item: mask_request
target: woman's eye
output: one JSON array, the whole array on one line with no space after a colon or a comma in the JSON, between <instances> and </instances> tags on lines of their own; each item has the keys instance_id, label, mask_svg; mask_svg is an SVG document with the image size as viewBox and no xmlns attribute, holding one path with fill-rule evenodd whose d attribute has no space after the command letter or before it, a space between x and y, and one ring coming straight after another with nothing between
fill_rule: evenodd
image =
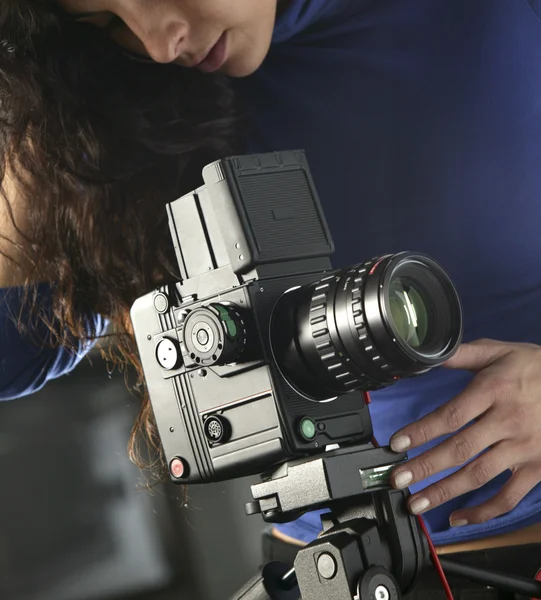
<instances>
[{"instance_id":1,"label":"woman's eye","mask_svg":"<svg viewBox=\"0 0 541 600\"><path fill-rule=\"evenodd\" d=\"M127 26L125 22L119 17L115 15L113 15L110 19L108 24L106 25L106 29L109 31L115 31L119 29L123 29L127 28Z\"/></svg>"},{"instance_id":2,"label":"woman's eye","mask_svg":"<svg viewBox=\"0 0 541 600\"><path fill-rule=\"evenodd\" d=\"M91 15L85 16L79 16L75 15L74 20L78 22L83 23L91 24L97 26L101 28L105 28L109 26L112 21L116 20L116 16L110 13L106 12L101 12L99 13L95 13Z\"/></svg>"},{"instance_id":3,"label":"woman's eye","mask_svg":"<svg viewBox=\"0 0 541 600\"><path fill-rule=\"evenodd\" d=\"M127 55L131 58L145 62L154 62L149 57L145 47L141 41L133 32L123 19L117 15L109 12L95 13L91 15L83 15L75 16L75 21L90 24L98 27L103 30L104 34L108 36L124 49Z\"/></svg>"}]
</instances>

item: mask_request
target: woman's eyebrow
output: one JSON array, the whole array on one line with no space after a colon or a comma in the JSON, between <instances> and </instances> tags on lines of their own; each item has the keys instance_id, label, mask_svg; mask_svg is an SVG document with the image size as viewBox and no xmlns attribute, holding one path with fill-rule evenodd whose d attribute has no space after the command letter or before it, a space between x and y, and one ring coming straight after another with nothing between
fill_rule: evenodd
<instances>
[{"instance_id":1,"label":"woman's eyebrow","mask_svg":"<svg viewBox=\"0 0 541 600\"><path fill-rule=\"evenodd\" d=\"M86 19L91 19L96 17L101 18L98 26L107 28L111 26L115 26L122 23L121 19L113 14L107 11L85 11L74 13L72 12L68 13L67 18L71 21L76 22L83 21L87 22ZM89 23L92 21L88 21Z\"/></svg>"}]
</instances>

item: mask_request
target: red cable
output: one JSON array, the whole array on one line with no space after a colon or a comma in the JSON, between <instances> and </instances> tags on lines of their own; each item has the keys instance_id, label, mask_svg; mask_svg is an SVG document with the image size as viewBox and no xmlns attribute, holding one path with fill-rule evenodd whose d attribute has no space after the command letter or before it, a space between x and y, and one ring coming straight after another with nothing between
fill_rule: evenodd
<instances>
[{"instance_id":1,"label":"red cable","mask_svg":"<svg viewBox=\"0 0 541 600\"><path fill-rule=\"evenodd\" d=\"M423 532L427 540L432 561L435 568L441 581L447 600L455 600L443 569L427 528L421 515L418 515L417 517ZM365 401L367 405L371 403L371 398L369 392L364 392ZM372 438L372 444L376 447L381 447L374 436Z\"/></svg>"},{"instance_id":2,"label":"red cable","mask_svg":"<svg viewBox=\"0 0 541 600\"><path fill-rule=\"evenodd\" d=\"M439 560L436 550L431 539L428 531L423 519L421 515L418 515L418 520L427 540L428 543L433 564L437 572L440 579L446 595L447 600L454 600L452 592L448 582L444 571Z\"/></svg>"}]
</instances>

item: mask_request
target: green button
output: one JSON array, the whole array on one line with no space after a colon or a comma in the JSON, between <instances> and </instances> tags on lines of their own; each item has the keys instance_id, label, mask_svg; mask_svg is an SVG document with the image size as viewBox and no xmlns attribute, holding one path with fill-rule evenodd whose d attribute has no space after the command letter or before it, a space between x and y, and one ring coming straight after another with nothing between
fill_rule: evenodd
<instances>
[{"instance_id":1,"label":"green button","mask_svg":"<svg viewBox=\"0 0 541 600\"><path fill-rule=\"evenodd\" d=\"M300 429L303 437L308 440L313 440L316 436L316 426L314 422L308 418L304 418L301 422Z\"/></svg>"}]
</instances>

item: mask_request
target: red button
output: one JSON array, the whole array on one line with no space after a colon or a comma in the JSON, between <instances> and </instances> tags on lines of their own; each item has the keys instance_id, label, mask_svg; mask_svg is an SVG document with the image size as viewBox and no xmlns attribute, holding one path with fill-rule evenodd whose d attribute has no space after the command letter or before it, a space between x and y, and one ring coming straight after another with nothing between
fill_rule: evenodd
<instances>
[{"instance_id":1,"label":"red button","mask_svg":"<svg viewBox=\"0 0 541 600\"><path fill-rule=\"evenodd\" d=\"M185 468L185 464L182 459L177 457L172 460L170 464L170 471L173 476L178 479L182 478L185 474L186 469Z\"/></svg>"}]
</instances>

